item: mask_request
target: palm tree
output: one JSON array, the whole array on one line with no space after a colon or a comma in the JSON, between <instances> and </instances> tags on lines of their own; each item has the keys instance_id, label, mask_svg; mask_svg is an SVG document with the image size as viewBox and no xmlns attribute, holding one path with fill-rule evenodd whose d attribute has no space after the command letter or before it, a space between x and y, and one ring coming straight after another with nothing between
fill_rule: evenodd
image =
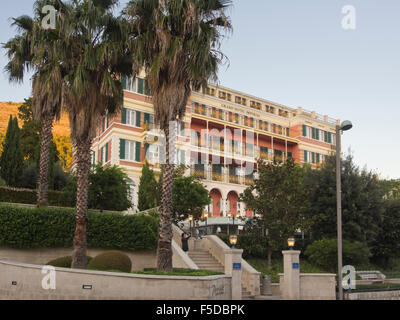
<instances>
[{"instance_id":1,"label":"palm tree","mask_svg":"<svg viewBox=\"0 0 400 320\"><path fill-rule=\"evenodd\" d=\"M131 49L134 53L134 65L136 72L143 68L146 72L155 110L155 121L164 132L166 141L166 163L162 165L161 216L157 255L157 270L162 271L172 271L172 202L175 142L175 130L170 128L170 123L183 118L191 91L206 87L209 80L216 81L219 64L223 61L224 55L219 51L223 33L231 29L231 24L225 13L231 2L230 0L132 0L123 12L135 32L132 38Z\"/></svg>"},{"instance_id":2,"label":"palm tree","mask_svg":"<svg viewBox=\"0 0 400 320\"><path fill-rule=\"evenodd\" d=\"M61 111L62 71L60 66L57 60L54 61L54 41L56 34L56 30L45 30L41 28L41 20L43 16L41 8L45 5L51 5L60 10L62 3L57 0L37 0L35 3L35 13L33 19L27 15L15 18L12 25L17 27L19 34L2 46L7 50L9 61L5 68L11 82L20 82L23 80L25 71L35 70L33 78L33 102L32 107L35 119L41 123L40 146L40 155L37 206L47 206L48 198L49 170L50 154L50 144L52 140L52 132L53 122L55 118L59 120Z\"/></svg>"},{"instance_id":3,"label":"palm tree","mask_svg":"<svg viewBox=\"0 0 400 320\"><path fill-rule=\"evenodd\" d=\"M73 255L72 268L86 268L88 208L88 195L91 152L91 144L101 120L107 114L113 114L121 109L123 98L123 91L120 76L123 72L128 74L132 68L132 59L124 43L125 26L122 19L114 17L112 11L117 1L113 0L75 0L69 2L64 16L59 21L60 34L57 51L62 65L66 72L63 82L63 107L68 111L71 130L71 137L74 148L74 156L77 179L76 209L75 216L76 226L73 244L74 248Z\"/></svg>"}]
</instances>

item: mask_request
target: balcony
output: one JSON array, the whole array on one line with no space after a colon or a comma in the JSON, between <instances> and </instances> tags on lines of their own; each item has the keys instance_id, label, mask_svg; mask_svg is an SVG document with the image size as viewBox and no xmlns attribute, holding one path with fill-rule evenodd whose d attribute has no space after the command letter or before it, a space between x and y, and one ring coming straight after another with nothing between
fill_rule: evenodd
<instances>
[{"instance_id":1,"label":"balcony","mask_svg":"<svg viewBox=\"0 0 400 320\"><path fill-rule=\"evenodd\" d=\"M254 183L254 177L250 177L246 176L244 180L245 180L245 185L250 185Z\"/></svg>"},{"instance_id":2,"label":"balcony","mask_svg":"<svg viewBox=\"0 0 400 320\"><path fill-rule=\"evenodd\" d=\"M233 175L229 175L229 183L240 184L240 177L238 176Z\"/></svg>"},{"instance_id":3,"label":"balcony","mask_svg":"<svg viewBox=\"0 0 400 320\"><path fill-rule=\"evenodd\" d=\"M191 174L195 177L199 179L207 180L205 179L207 179L207 175L206 171L198 170L192 170L192 173Z\"/></svg>"},{"instance_id":4,"label":"balcony","mask_svg":"<svg viewBox=\"0 0 400 320\"><path fill-rule=\"evenodd\" d=\"M212 180L215 181L220 182L224 182L225 180L225 175L221 174L222 173L212 172Z\"/></svg>"}]
</instances>

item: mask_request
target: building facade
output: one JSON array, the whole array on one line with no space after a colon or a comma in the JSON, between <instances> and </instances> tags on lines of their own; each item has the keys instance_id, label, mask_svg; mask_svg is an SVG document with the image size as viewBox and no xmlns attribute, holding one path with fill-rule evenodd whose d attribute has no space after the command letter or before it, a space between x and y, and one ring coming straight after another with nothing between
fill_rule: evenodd
<instances>
[{"instance_id":1,"label":"building facade","mask_svg":"<svg viewBox=\"0 0 400 320\"><path fill-rule=\"evenodd\" d=\"M308 163L315 168L325 161L325 157L335 151L335 127L338 121L300 108L294 109L230 89L210 84L204 92L193 91L188 103L184 119L174 125L176 136L176 145L175 160L178 165L186 165L186 173L198 176L210 193L212 204L208 209L211 217L226 217L228 213L244 217L252 215L244 203L238 203L239 196L257 176L257 159L262 158L266 160L294 158L297 163ZM124 106L122 112L112 117L105 117L92 146L93 165L99 162L105 166L117 165L125 169L132 181L133 210L136 210L138 201L137 196L143 162L147 160L153 168L156 174L160 174L160 164L163 160L163 153L165 142L161 133L154 125L154 111L146 78L142 74L140 78L123 78L124 92Z\"/></svg>"}]
</instances>

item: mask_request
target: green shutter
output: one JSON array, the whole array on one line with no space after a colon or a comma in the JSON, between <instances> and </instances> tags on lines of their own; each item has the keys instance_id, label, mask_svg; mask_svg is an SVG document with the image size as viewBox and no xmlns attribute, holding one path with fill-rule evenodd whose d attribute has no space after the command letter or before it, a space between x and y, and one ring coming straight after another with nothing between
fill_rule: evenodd
<instances>
[{"instance_id":1,"label":"green shutter","mask_svg":"<svg viewBox=\"0 0 400 320\"><path fill-rule=\"evenodd\" d=\"M315 129L316 131L316 139L319 140L320 129L319 131L319 129Z\"/></svg>"},{"instance_id":2,"label":"green shutter","mask_svg":"<svg viewBox=\"0 0 400 320\"><path fill-rule=\"evenodd\" d=\"M125 148L126 140L124 139L120 139L120 159L125 159Z\"/></svg>"},{"instance_id":3,"label":"green shutter","mask_svg":"<svg viewBox=\"0 0 400 320\"><path fill-rule=\"evenodd\" d=\"M308 162L308 152L304 150L304 162Z\"/></svg>"},{"instance_id":4,"label":"green shutter","mask_svg":"<svg viewBox=\"0 0 400 320\"><path fill-rule=\"evenodd\" d=\"M150 124L150 114L146 113L144 113L144 123Z\"/></svg>"},{"instance_id":5,"label":"green shutter","mask_svg":"<svg viewBox=\"0 0 400 320\"><path fill-rule=\"evenodd\" d=\"M106 120L106 128L110 127L109 126L109 116L107 113Z\"/></svg>"},{"instance_id":6,"label":"green shutter","mask_svg":"<svg viewBox=\"0 0 400 320\"><path fill-rule=\"evenodd\" d=\"M125 124L126 124L127 113L127 109L126 108L122 108L122 123Z\"/></svg>"},{"instance_id":7,"label":"green shutter","mask_svg":"<svg viewBox=\"0 0 400 320\"><path fill-rule=\"evenodd\" d=\"M149 87L148 81L146 78L145 83L145 95L150 96L151 96L150 88Z\"/></svg>"},{"instance_id":8,"label":"green shutter","mask_svg":"<svg viewBox=\"0 0 400 320\"><path fill-rule=\"evenodd\" d=\"M102 119L102 132L106 131L105 130L105 119Z\"/></svg>"},{"instance_id":9,"label":"green shutter","mask_svg":"<svg viewBox=\"0 0 400 320\"><path fill-rule=\"evenodd\" d=\"M315 139L316 133L315 132L315 128L312 128L312 139Z\"/></svg>"},{"instance_id":10,"label":"green shutter","mask_svg":"<svg viewBox=\"0 0 400 320\"><path fill-rule=\"evenodd\" d=\"M316 155L316 159L317 163L318 163L322 162L320 160L320 155L318 152Z\"/></svg>"},{"instance_id":11,"label":"green shutter","mask_svg":"<svg viewBox=\"0 0 400 320\"><path fill-rule=\"evenodd\" d=\"M105 148L105 162L108 162L108 158L109 154L108 153L108 149L109 143L106 143Z\"/></svg>"},{"instance_id":12,"label":"green shutter","mask_svg":"<svg viewBox=\"0 0 400 320\"><path fill-rule=\"evenodd\" d=\"M126 89L126 77L127 76L123 75L121 77L122 86L125 91Z\"/></svg>"},{"instance_id":13,"label":"green shutter","mask_svg":"<svg viewBox=\"0 0 400 320\"><path fill-rule=\"evenodd\" d=\"M141 144L140 142L136 142L136 146L135 161L140 162L141 158Z\"/></svg>"},{"instance_id":14,"label":"green shutter","mask_svg":"<svg viewBox=\"0 0 400 320\"><path fill-rule=\"evenodd\" d=\"M141 113L140 111L136 111L136 126L139 127L141 126Z\"/></svg>"},{"instance_id":15,"label":"green shutter","mask_svg":"<svg viewBox=\"0 0 400 320\"><path fill-rule=\"evenodd\" d=\"M314 165L315 161L315 154L316 153L312 152L312 162Z\"/></svg>"},{"instance_id":16,"label":"green shutter","mask_svg":"<svg viewBox=\"0 0 400 320\"><path fill-rule=\"evenodd\" d=\"M184 136L185 134L185 122L182 122L181 125L181 136Z\"/></svg>"},{"instance_id":17,"label":"green shutter","mask_svg":"<svg viewBox=\"0 0 400 320\"><path fill-rule=\"evenodd\" d=\"M332 143L332 134L330 131L328 134L328 143Z\"/></svg>"},{"instance_id":18,"label":"green shutter","mask_svg":"<svg viewBox=\"0 0 400 320\"><path fill-rule=\"evenodd\" d=\"M144 80L142 78L138 78L138 93L143 94L144 94Z\"/></svg>"},{"instance_id":19,"label":"green shutter","mask_svg":"<svg viewBox=\"0 0 400 320\"><path fill-rule=\"evenodd\" d=\"M305 125L303 125L303 137L306 137L307 135L307 126Z\"/></svg>"}]
</instances>

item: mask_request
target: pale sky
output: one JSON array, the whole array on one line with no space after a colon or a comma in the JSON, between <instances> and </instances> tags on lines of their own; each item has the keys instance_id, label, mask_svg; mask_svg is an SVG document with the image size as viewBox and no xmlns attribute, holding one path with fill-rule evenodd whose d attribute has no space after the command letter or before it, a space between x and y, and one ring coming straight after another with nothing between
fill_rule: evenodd
<instances>
[{"instance_id":1,"label":"pale sky","mask_svg":"<svg viewBox=\"0 0 400 320\"><path fill-rule=\"evenodd\" d=\"M324 0L233 0L234 5L230 12L234 28L233 34L223 42L222 51L229 57L230 65L220 69L220 85L241 91L295 108L300 107L342 120L349 119L354 123L353 129L345 133L342 139L344 151L351 149L357 164L379 173L382 178L400 178L399 152L400 128L400 0ZM16 33L11 27L9 18L32 13L33 0L20 0L2 5L0 16L0 42L4 43ZM0 101L23 101L31 92L29 76L22 85L9 84L5 74L0 72ZM342 29L342 8L346 5L353 5L356 11L356 30L346 30ZM3 71L6 60L4 50L0 50L0 67Z\"/></svg>"}]
</instances>

